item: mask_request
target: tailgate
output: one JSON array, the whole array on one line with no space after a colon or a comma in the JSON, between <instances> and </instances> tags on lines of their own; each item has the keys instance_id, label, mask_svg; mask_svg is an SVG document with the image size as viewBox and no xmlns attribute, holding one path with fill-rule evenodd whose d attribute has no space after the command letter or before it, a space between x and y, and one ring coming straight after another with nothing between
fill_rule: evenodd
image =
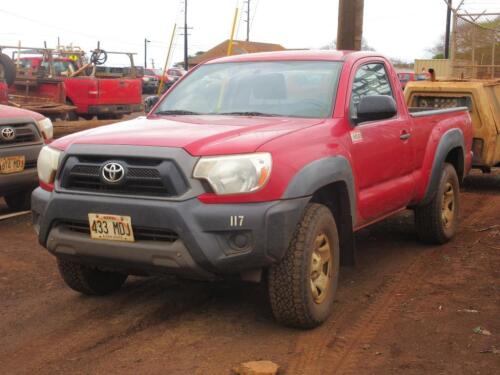
<instances>
[{"instance_id":1,"label":"tailgate","mask_svg":"<svg viewBox=\"0 0 500 375\"><path fill-rule=\"evenodd\" d=\"M98 79L99 93L98 104L139 104L142 102L141 97L142 88L140 79L123 79L114 78L110 79Z\"/></svg>"}]
</instances>

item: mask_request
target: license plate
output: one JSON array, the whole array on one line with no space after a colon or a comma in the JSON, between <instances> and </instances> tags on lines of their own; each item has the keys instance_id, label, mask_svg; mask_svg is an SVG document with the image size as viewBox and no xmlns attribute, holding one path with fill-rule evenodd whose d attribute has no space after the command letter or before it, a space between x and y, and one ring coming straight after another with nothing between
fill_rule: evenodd
<instances>
[{"instance_id":1,"label":"license plate","mask_svg":"<svg viewBox=\"0 0 500 375\"><path fill-rule=\"evenodd\" d=\"M131 217L125 216L106 214L100 214L90 213L88 214L91 238L98 240L123 241L130 242L134 242L134 236L131 221Z\"/></svg>"},{"instance_id":2,"label":"license plate","mask_svg":"<svg viewBox=\"0 0 500 375\"><path fill-rule=\"evenodd\" d=\"M0 158L0 174L7 174L19 172L23 171L25 167L25 156L10 156L8 157L4 157Z\"/></svg>"}]
</instances>

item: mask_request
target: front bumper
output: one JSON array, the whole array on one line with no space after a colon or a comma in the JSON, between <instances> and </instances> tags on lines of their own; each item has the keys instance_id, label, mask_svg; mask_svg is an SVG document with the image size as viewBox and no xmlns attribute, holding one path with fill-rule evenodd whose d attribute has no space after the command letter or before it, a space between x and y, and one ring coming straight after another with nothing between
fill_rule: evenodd
<instances>
[{"instance_id":1,"label":"front bumper","mask_svg":"<svg viewBox=\"0 0 500 375\"><path fill-rule=\"evenodd\" d=\"M18 192L31 190L38 185L38 178L36 169L32 168L21 172L5 175L0 175L0 196L3 196Z\"/></svg>"},{"instance_id":2,"label":"front bumper","mask_svg":"<svg viewBox=\"0 0 500 375\"><path fill-rule=\"evenodd\" d=\"M202 278L209 278L223 274L237 274L243 271L269 266L282 258L310 197L261 203L243 204L204 204L195 198L178 202L118 197L112 196L108 197L48 192L39 188L32 194L32 205L34 225L39 235L39 242L57 257L67 257L83 262L99 266L124 269L149 273L173 273ZM174 231L179 238L172 242L139 240L133 243L91 240L88 234L71 230L65 223L88 223L88 213L104 213L131 216L133 228L144 228Z\"/></svg>"},{"instance_id":3,"label":"front bumper","mask_svg":"<svg viewBox=\"0 0 500 375\"><path fill-rule=\"evenodd\" d=\"M4 196L13 193L30 190L37 186L38 182L38 179L36 167L36 161L43 144L39 143L24 145L15 145L11 147L0 148L0 158L4 157L24 155L26 162L26 168L24 171L10 174L0 174L0 196Z\"/></svg>"},{"instance_id":4,"label":"front bumper","mask_svg":"<svg viewBox=\"0 0 500 375\"><path fill-rule=\"evenodd\" d=\"M88 114L98 115L101 114L129 114L135 112L139 112L143 110L142 104L117 104L115 105L89 105L88 110Z\"/></svg>"}]
</instances>

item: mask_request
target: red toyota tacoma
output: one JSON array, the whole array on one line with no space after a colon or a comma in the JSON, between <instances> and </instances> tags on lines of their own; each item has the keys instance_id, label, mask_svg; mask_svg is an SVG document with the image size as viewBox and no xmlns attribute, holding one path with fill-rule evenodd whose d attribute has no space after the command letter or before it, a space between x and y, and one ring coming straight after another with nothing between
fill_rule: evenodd
<instances>
[{"instance_id":1,"label":"red toyota tacoma","mask_svg":"<svg viewBox=\"0 0 500 375\"><path fill-rule=\"evenodd\" d=\"M53 128L51 120L35 112L3 105L0 99L0 197L4 197L7 204L12 210L25 210L30 208L31 193L38 184L36 165L39 153L43 146L51 142L53 135ZM0 92L3 85L0 81Z\"/></svg>"},{"instance_id":2,"label":"red toyota tacoma","mask_svg":"<svg viewBox=\"0 0 500 375\"><path fill-rule=\"evenodd\" d=\"M414 209L418 236L426 242L445 243L456 233L459 210L459 184L471 165L472 124L466 108L422 111L407 109L396 73L388 60L374 53L293 51L233 56L214 60L194 68L166 93L146 117L67 136L44 148L37 163L41 187L34 192L32 202L34 222L41 244L57 257L60 274L70 288L85 294L104 294L119 289L129 275L177 274L207 280L236 275L253 282L267 276L271 307L278 322L306 329L321 324L329 316L336 293L340 264L354 264L354 232L404 209Z\"/></svg>"}]
</instances>

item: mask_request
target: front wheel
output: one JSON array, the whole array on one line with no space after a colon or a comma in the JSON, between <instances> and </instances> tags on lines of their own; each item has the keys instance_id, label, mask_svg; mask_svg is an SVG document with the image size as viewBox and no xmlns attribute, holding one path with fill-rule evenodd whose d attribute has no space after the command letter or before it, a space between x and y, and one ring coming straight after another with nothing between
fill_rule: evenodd
<instances>
[{"instance_id":1,"label":"front wheel","mask_svg":"<svg viewBox=\"0 0 500 375\"><path fill-rule=\"evenodd\" d=\"M270 268L268 275L268 284L271 307L277 321L286 325L299 328L313 328L323 323L331 313L338 283L339 267L339 241L336 223L330 211L326 206L315 203L311 203L306 207L304 215L296 230L288 249L281 262Z\"/></svg>"},{"instance_id":2,"label":"front wheel","mask_svg":"<svg viewBox=\"0 0 500 375\"><path fill-rule=\"evenodd\" d=\"M90 295L102 295L111 293L121 288L127 278L127 274L111 271L105 271L92 267L68 260L58 259L57 262L60 275L68 286L74 290L83 294Z\"/></svg>"},{"instance_id":3,"label":"front wheel","mask_svg":"<svg viewBox=\"0 0 500 375\"><path fill-rule=\"evenodd\" d=\"M418 235L421 240L428 243L441 244L448 242L455 234L458 226L459 208L459 186L458 177L455 169L450 163L445 163L442 172L437 191L433 199L428 204L415 208L415 222Z\"/></svg>"}]
</instances>

